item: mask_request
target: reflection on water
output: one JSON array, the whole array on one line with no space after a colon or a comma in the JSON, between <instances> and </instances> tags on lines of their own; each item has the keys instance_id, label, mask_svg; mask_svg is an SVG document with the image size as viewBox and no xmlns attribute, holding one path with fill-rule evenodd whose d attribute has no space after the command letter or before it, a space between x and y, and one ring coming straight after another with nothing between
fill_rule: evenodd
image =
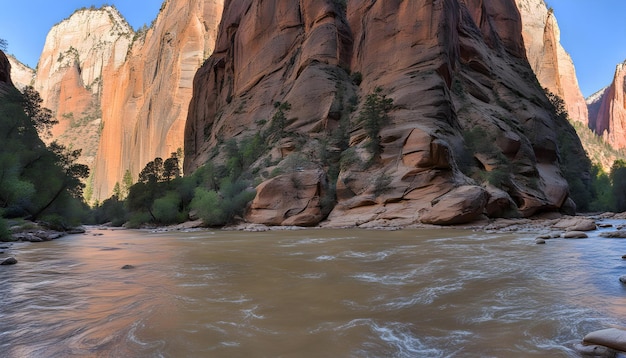
<instances>
[{"instance_id":1,"label":"reflection on water","mask_svg":"<svg viewBox=\"0 0 626 358\"><path fill-rule=\"evenodd\" d=\"M12 249L19 265L0 268L0 352L7 357L321 357L577 357L571 345L591 330L626 324L626 291L617 278L626 272L626 265L620 256L626 252L626 241L597 238L582 240L551 239L546 245L535 245L533 236L479 233L459 230L409 230L391 231L335 230L309 230L254 233L235 232L153 233L134 231L101 231L104 236L94 236L92 232L45 243L13 245ZM135 269L121 270L125 264L135 265Z\"/></svg>"}]
</instances>

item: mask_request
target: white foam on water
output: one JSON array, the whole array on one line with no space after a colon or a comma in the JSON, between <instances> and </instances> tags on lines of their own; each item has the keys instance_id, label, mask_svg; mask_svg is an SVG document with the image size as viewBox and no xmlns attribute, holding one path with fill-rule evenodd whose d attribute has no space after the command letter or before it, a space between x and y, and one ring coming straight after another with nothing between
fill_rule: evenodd
<instances>
[{"instance_id":1,"label":"white foam on water","mask_svg":"<svg viewBox=\"0 0 626 358\"><path fill-rule=\"evenodd\" d=\"M315 258L314 261L319 262L328 261L332 261L336 259L336 257L331 255L322 255Z\"/></svg>"}]
</instances>

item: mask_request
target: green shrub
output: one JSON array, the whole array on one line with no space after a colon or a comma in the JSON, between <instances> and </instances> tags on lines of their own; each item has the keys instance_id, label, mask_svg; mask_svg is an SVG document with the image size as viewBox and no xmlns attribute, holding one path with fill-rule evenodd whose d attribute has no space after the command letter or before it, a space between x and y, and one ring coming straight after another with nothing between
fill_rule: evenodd
<instances>
[{"instance_id":1,"label":"green shrub","mask_svg":"<svg viewBox=\"0 0 626 358\"><path fill-rule=\"evenodd\" d=\"M0 241L4 242L11 241L12 241L11 233L9 229L7 221L4 218L0 217Z\"/></svg>"},{"instance_id":2,"label":"green shrub","mask_svg":"<svg viewBox=\"0 0 626 358\"><path fill-rule=\"evenodd\" d=\"M186 215L180 212L181 199L177 192L173 191L169 191L162 197L155 200L152 206L152 212L158 223L165 224L172 224L181 222L185 220Z\"/></svg>"},{"instance_id":3,"label":"green shrub","mask_svg":"<svg viewBox=\"0 0 626 358\"><path fill-rule=\"evenodd\" d=\"M222 225L226 221L224 212L220 206L221 200L218 193L212 190L207 190L203 188L197 188L195 191L195 195L190 205L191 209L195 210L206 226L213 226Z\"/></svg>"}]
</instances>

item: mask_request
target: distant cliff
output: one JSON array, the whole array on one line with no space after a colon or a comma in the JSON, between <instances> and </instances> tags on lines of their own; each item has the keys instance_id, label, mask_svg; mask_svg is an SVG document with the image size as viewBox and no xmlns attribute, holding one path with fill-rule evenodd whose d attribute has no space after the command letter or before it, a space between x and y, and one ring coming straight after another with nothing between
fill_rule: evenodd
<instances>
[{"instance_id":1,"label":"distant cliff","mask_svg":"<svg viewBox=\"0 0 626 358\"><path fill-rule=\"evenodd\" d=\"M560 30L555 16L552 10L547 8L544 0L515 0L520 11L523 27L522 33L528 60L542 87L546 88L564 100L569 115L572 120L588 125L588 112L585 100L579 87L573 61L560 42Z\"/></svg>"},{"instance_id":2,"label":"distant cliff","mask_svg":"<svg viewBox=\"0 0 626 358\"><path fill-rule=\"evenodd\" d=\"M166 2L153 25L145 34L139 34L120 67L113 64L104 67L103 75L102 110L103 126L95 164L93 181L94 195L101 199L110 196L116 182L120 182L127 169L135 179L146 164L156 157L168 158L171 154L184 146L184 127L189 103L192 93L192 82L195 72L212 52L223 5L223 0L171 0Z\"/></svg>"},{"instance_id":3,"label":"distant cliff","mask_svg":"<svg viewBox=\"0 0 626 358\"><path fill-rule=\"evenodd\" d=\"M71 147L83 149L83 161L91 167L93 173L88 186L93 199L101 200L110 196L116 182L120 182L127 169L135 178L146 163L158 156L166 157L183 147L183 134L193 75L211 52L215 41L215 34L223 6L223 0L167 0L152 26L136 33L114 7L108 6L79 10L53 27L48 34L38 66L34 84L44 100L44 106L52 110L59 122L53 130L53 138Z\"/></svg>"},{"instance_id":4,"label":"distant cliff","mask_svg":"<svg viewBox=\"0 0 626 358\"><path fill-rule=\"evenodd\" d=\"M33 84L35 73L35 71L21 62L12 55L7 55L8 60L11 66L11 77L15 86L18 90L22 90L25 87Z\"/></svg>"},{"instance_id":5,"label":"distant cliff","mask_svg":"<svg viewBox=\"0 0 626 358\"><path fill-rule=\"evenodd\" d=\"M616 149L626 149L626 66L626 62L617 65L614 77L612 83L607 87L592 96L588 100L589 110L590 114L589 119L589 126L608 143Z\"/></svg>"},{"instance_id":6,"label":"distant cliff","mask_svg":"<svg viewBox=\"0 0 626 358\"><path fill-rule=\"evenodd\" d=\"M482 216L528 216L546 210L572 210L573 206L561 168L563 155L584 157L584 151L570 123L555 116L528 62L522 34L522 20L514 0L376 1L351 1L235 0L226 3L214 53L196 74L185 135L185 173L190 173L208 161L224 161L224 145L263 133L269 149L247 169L262 181L246 218L252 222L276 225L314 225L327 217L330 226L354 225L369 226L417 223L455 224L474 220ZM378 113L385 120L372 133L371 113ZM565 140L570 146L567 153L560 151ZM386 109L387 98L393 103Z\"/></svg>"},{"instance_id":7,"label":"distant cliff","mask_svg":"<svg viewBox=\"0 0 626 358\"><path fill-rule=\"evenodd\" d=\"M101 101L104 68L109 66L119 67L124 63L127 51L133 40L134 31L116 9L108 5L100 9L82 9L75 12L71 16L52 27L47 36L34 79L34 86L44 100L43 105L52 111L59 123L52 131L53 136L47 140L56 140L65 145L77 149L82 149L81 161L89 166L93 166L100 137L100 129L102 121L101 109L103 105Z\"/></svg>"}]
</instances>

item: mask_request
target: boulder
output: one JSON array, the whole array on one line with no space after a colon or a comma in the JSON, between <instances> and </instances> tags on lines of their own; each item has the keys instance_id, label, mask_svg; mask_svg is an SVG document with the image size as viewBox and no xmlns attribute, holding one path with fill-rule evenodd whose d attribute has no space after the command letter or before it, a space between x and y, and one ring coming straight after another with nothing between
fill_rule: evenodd
<instances>
[{"instance_id":1,"label":"boulder","mask_svg":"<svg viewBox=\"0 0 626 358\"><path fill-rule=\"evenodd\" d=\"M11 257L4 259L1 263L0 261L0 265L12 265L17 264L18 261L13 257Z\"/></svg>"},{"instance_id":2,"label":"boulder","mask_svg":"<svg viewBox=\"0 0 626 358\"><path fill-rule=\"evenodd\" d=\"M546 243L545 239L543 239L537 238L536 240L535 238L535 243L538 244L544 244Z\"/></svg>"},{"instance_id":3,"label":"boulder","mask_svg":"<svg viewBox=\"0 0 626 358\"><path fill-rule=\"evenodd\" d=\"M605 329L596 331L587 334L583 339L583 345L598 345L610 348L619 351L626 351L626 330L614 328Z\"/></svg>"},{"instance_id":4,"label":"boulder","mask_svg":"<svg viewBox=\"0 0 626 358\"><path fill-rule=\"evenodd\" d=\"M588 238L588 236L585 232L579 231L568 231L563 234L563 237L569 239L584 238Z\"/></svg>"},{"instance_id":5,"label":"boulder","mask_svg":"<svg viewBox=\"0 0 626 358\"><path fill-rule=\"evenodd\" d=\"M607 347L602 346L598 345L587 345L578 343L574 345L574 349L580 354L584 357L607 358L614 358L618 352Z\"/></svg>"},{"instance_id":6,"label":"boulder","mask_svg":"<svg viewBox=\"0 0 626 358\"><path fill-rule=\"evenodd\" d=\"M120 268L126 270L130 269L134 269L136 267L133 265L127 264L123 266Z\"/></svg>"},{"instance_id":7,"label":"boulder","mask_svg":"<svg viewBox=\"0 0 626 358\"><path fill-rule=\"evenodd\" d=\"M594 220L588 218L580 217L570 217L559 221L553 225L554 228L559 229L570 231L589 231L596 230L597 226Z\"/></svg>"},{"instance_id":8,"label":"boulder","mask_svg":"<svg viewBox=\"0 0 626 358\"><path fill-rule=\"evenodd\" d=\"M445 225L450 225L467 223L475 220L483 213L487 200L487 195L485 190L478 186L467 185L456 188L431 202L432 207L420 210L419 220L424 224Z\"/></svg>"},{"instance_id":9,"label":"boulder","mask_svg":"<svg viewBox=\"0 0 626 358\"><path fill-rule=\"evenodd\" d=\"M324 194L326 183L326 176L322 170L303 170L274 177L260 184L257 188L257 193L246 216L246 220L251 223L267 225L308 226L315 226L324 218L319 200Z\"/></svg>"},{"instance_id":10,"label":"boulder","mask_svg":"<svg viewBox=\"0 0 626 358\"><path fill-rule=\"evenodd\" d=\"M626 283L626 275L623 275L619 277L619 281L622 283Z\"/></svg>"},{"instance_id":11,"label":"boulder","mask_svg":"<svg viewBox=\"0 0 626 358\"><path fill-rule=\"evenodd\" d=\"M66 231L66 234L72 235L73 234L83 234L87 231L82 227L74 227L76 228L72 228Z\"/></svg>"},{"instance_id":12,"label":"boulder","mask_svg":"<svg viewBox=\"0 0 626 358\"><path fill-rule=\"evenodd\" d=\"M619 230L617 231L613 231L600 233L600 236L604 238L626 238L626 230Z\"/></svg>"},{"instance_id":13,"label":"boulder","mask_svg":"<svg viewBox=\"0 0 626 358\"><path fill-rule=\"evenodd\" d=\"M487 185L486 190L488 194L488 200L486 205L485 210L486 215L492 218L504 217L508 214L517 210L517 206L508 193L491 185Z\"/></svg>"}]
</instances>

